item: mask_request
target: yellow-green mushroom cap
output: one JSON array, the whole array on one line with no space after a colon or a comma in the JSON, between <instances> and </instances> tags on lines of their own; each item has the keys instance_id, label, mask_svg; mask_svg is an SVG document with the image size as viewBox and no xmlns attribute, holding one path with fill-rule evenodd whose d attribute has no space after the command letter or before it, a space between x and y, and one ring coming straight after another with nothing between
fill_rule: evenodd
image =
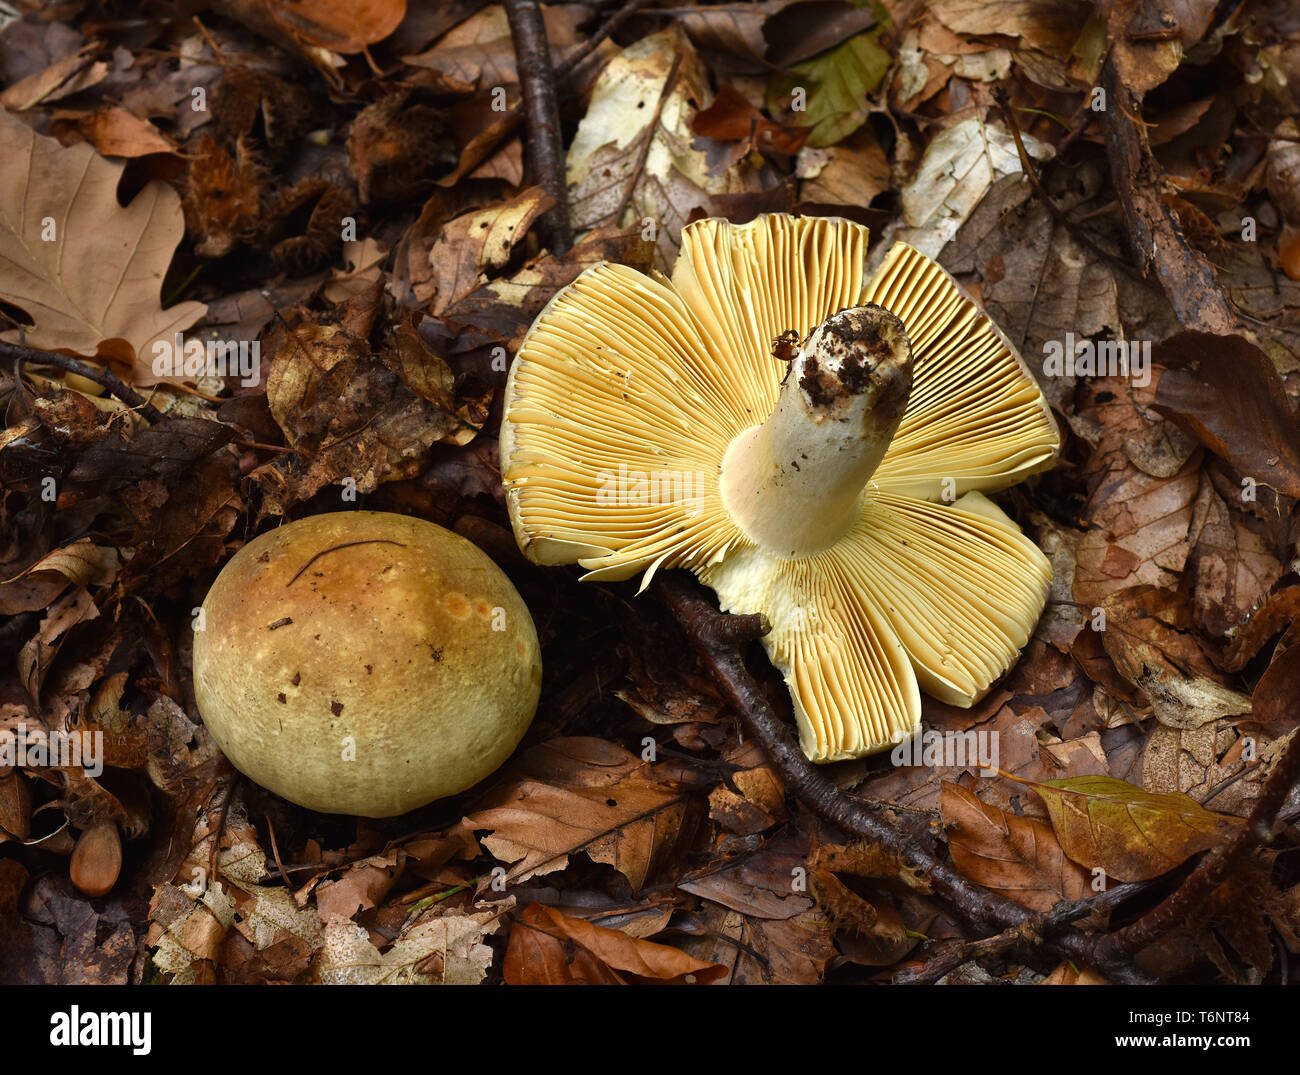
<instances>
[{"instance_id":1,"label":"yellow-green mushroom cap","mask_svg":"<svg viewBox=\"0 0 1300 1075\"><path fill-rule=\"evenodd\" d=\"M351 511L312 516L264 533L240 549L219 574L203 604L194 643L193 666L196 699L205 724L233 765L252 780L294 803L317 811L379 817L396 815L469 788L499 767L518 744L534 716L540 692L541 666L538 638L527 607L507 577L487 555L459 535L423 520L390 513Z\"/></svg>"}]
</instances>

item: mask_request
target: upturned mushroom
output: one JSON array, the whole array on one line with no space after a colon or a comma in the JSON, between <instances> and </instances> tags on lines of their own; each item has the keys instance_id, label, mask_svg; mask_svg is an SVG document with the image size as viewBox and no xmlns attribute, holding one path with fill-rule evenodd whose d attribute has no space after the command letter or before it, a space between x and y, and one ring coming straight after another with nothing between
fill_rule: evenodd
<instances>
[{"instance_id":1,"label":"upturned mushroom","mask_svg":"<svg viewBox=\"0 0 1300 1075\"><path fill-rule=\"evenodd\" d=\"M541 688L540 645L527 607L503 571L471 542L430 522L395 514L355 511L314 516L273 529L249 542L226 564L206 596L195 637L193 664L195 696L205 724L233 765L254 781L294 803L318 811L380 817L396 815L471 787L501 765L517 745L534 716Z\"/></svg>"},{"instance_id":2,"label":"upturned mushroom","mask_svg":"<svg viewBox=\"0 0 1300 1075\"><path fill-rule=\"evenodd\" d=\"M915 733L920 723L919 689L956 706L972 706L1015 661L1042 612L1052 577L1049 562L1013 521L984 496L1054 464L1059 447L1057 427L1033 377L1008 340L938 264L907 245L896 244L868 279L866 229L845 220L767 215L740 227L712 218L685 227L671 281L607 262L594 266L557 294L532 325L508 377L501 440L502 473L517 541L529 559L542 564L579 563L592 579L650 578L661 568L687 567L714 590L724 611L765 614L773 627L763 643L789 687L804 752L816 763L884 751Z\"/></svg>"}]
</instances>

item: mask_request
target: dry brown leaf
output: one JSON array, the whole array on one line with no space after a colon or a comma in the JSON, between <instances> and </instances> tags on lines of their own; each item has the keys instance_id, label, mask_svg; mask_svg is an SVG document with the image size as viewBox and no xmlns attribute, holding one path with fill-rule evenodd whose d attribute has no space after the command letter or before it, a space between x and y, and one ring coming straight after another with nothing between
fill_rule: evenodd
<instances>
[{"instance_id":1,"label":"dry brown leaf","mask_svg":"<svg viewBox=\"0 0 1300 1075\"><path fill-rule=\"evenodd\" d=\"M426 915L407 926L382 952L373 944L367 931L346 919L335 916L324 929L320 949L312 963L312 980L319 983L362 985L393 984L427 985L432 984L463 985L479 984L486 975L494 956L484 939L499 928L506 904L467 914Z\"/></svg>"},{"instance_id":2,"label":"dry brown leaf","mask_svg":"<svg viewBox=\"0 0 1300 1075\"><path fill-rule=\"evenodd\" d=\"M653 868L676 845L685 817L689 798L682 790L634 778L601 787L558 787L528 778L511 783L492 797L495 805L466 817L466 827L493 832L481 840L496 858L513 864L506 880L514 882L565 868L571 855L582 851L595 861L611 864L627 877L634 890L642 888Z\"/></svg>"},{"instance_id":3,"label":"dry brown leaf","mask_svg":"<svg viewBox=\"0 0 1300 1075\"><path fill-rule=\"evenodd\" d=\"M1086 968L1081 970L1067 962L1060 965L1038 984L1046 986L1076 986L1105 985L1110 984L1107 980L1095 972Z\"/></svg>"},{"instance_id":4,"label":"dry brown leaf","mask_svg":"<svg viewBox=\"0 0 1300 1075\"><path fill-rule=\"evenodd\" d=\"M648 270L653 246L642 241L638 231L620 231L611 228L594 231L560 259L547 252L528 262L516 273L489 282L450 307L443 316L448 325L475 329L505 344L512 352L517 349L534 319L559 288L569 283L588 267L600 261L612 261Z\"/></svg>"},{"instance_id":5,"label":"dry brown leaf","mask_svg":"<svg viewBox=\"0 0 1300 1075\"><path fill-rule=\"evenodd\" d=\"M365 293L373 287L383 276L381 265L388 253L388 249L376 239L368 238L344 243L343 260L347 270L333 269L323 291L324 297L330 302L341 303Z\"/></svg>"},{"instance_id":6,"label":"dry brown leaf","mask_svg":"<svg viewBox=\"0 0 1300 1075\"><path fill-rule=\"evenodd\" d=\"M1057 89L1073 88L1064 69L1083 27L1087 9L1078 5L1043 3L1036 0L936 0L928 6L929 14L962 38L1013 38L1016 43L1015 59L1028 74L1042 85Z\"/></svg>"},{"instance_id":7,"label":"dry brown leaf","mask_svg":"<svg viewBox=\"0 0 1300 1075\"><path fill-rule=\"evenodd\" d=\"M1276 655L1256 685L1253 697L1253 718L1273 735L1288 734L1300 721L1300 645L1293 645Z\"/></svg>"},{"instance_id":8,"label":"dry brown leaf","mask_svg":"<svg viewBox=\"0 0 1300 1075\"><path fill-rule=\"evenodd\" d=\"M217 7L225 14L274 39L286 39L304 49L317 48L344 54L356 53L384 39L398 27L406 13L407 0L223 0Z\"/></svg>"},{"instance_id":9,"label":"dry brown leaf","mask_svg":"<svg viewBox=\"0 0 1300 1075\"><path fill-rule=\"evenodd\" d=\"M1157 387L1155 409L1172 419L1214 453L1229 462L1240 475L1293 497L1300 497L1300 419L1270 358L1256 346L1242 337L1183 331L1153 347L1153 361L1164 368Z\"/></svg>"},{"instance_id":10,"label":"dry brown leaf","mask_svg":"<svg viewBox=\"0 0 1300 1075\"><path fill-rule=\"evenodd\" d=\"M895 856L874 845L866 844L841 845L822 844L816 848L809 864L808 883L821 909L827 914L841 938L847 935L852 939L852 957L855 962L872 966L889 966L899 961L919 943L919 937L908 929L885 884L870 884L866 892L851 888L836 875L841 873L891 884L896 890L903 886L928 893L931 886Z\"/></svg>"},{"instance_id":11,"label":"dry brown leaf","mask_svg":"<svg viewBox=\"0 0 1300 1075\"><path fill-rule=\"evenodd\" d=\"M1105 630L1098 632L1103 646L1121 677L1129 684L1137 688L1160 722L1174 728L1190 728L1230 716L1250 713L1250 698L1223 685L1213 660L1193 629L1193 611L1182 593L1150 586L1135 586L1109 594L1101 604L1105 614Z\"/></svg>"},{"instance_id":12,"label":"dry brown leaf","mask_svg":"<svg viewBox=\"0 0 1300 1075\"><path fill-rule=\"evenodd\" d=\"M806 148L800 151L796 173L800 181L800 200L805 203L868 207L875 197L891 187L891 178L889 164L884 151L870 129L864 128L837 145L822 149Z\"/></svg>"},{"instance_id":13,"label":"dry brown leaf","mask_svg":"<svg viewBox=\"0 0 1300 1075\"><path fill-rule=\"evenodd\" d=\"M0 97L0 106L18 112L25 111L41 103L57 100L88 88L103 80L109 73L108 63L91 61L99 46L91 44L53 63L45 69L29 75L7 87Z\"/></svg>"},{"instance_id":14,"label":"dry brown leaf","mask_svg":"<svg viewBox=\"0 0 1300 1075\"><path fill-rule=\"evenodd\" d=\"M5 582L10 582L37 574L51 572L64 576L69 581L80 586L95 586L108 584L116 577L119 561L116 548L96 546L90 538L83 538L75 542L52 551L24 570L19 576Z\"/></svg>"},{"instance_id":15,"label":"dry brown leaf","mask_svg":"<svg viewBox=\"0 0 1300 1075\"><path fill-rule=\"evenodd\" d=\"M1222 636L1241 620L1284 573L1282 561L1268 541L1253 528L1250 520L1243 512L1233 512L1208 478L1203 477L1191 521L1192 549L1190 567L1194 574L1193 599L1198 625L1213 636Z\"/></svg>"},{"instance_id":16,"label":"dry brown leaf","mask_svg":"<svg viewBox=\"0 0 1300 1075\"><path fill-rule=\"evenodd\" d=\"M1240 816L1249 815L1280 744L1251 723L1222 720L1186 730L1163 726L1153 728L1143 747L1139 771L1143 788L1155 793L1180 792L1219 812ZM1255 761L1249 763L1243 756L1248 745Z\"/></svg>"},{"instance_id":17,"label":"dry brown leaf","mask_svg":"<svg viewBox=\"0 0 1300 1075\"><path fill-rule=\"evenodd\" d=\"M469 93L482 88L518 83L514 45L504 6L493 4L470 16L441 37L433 47L419 54L403 57L404 63L437 72L441 80L440 89L449 92ZM564 48L578 41L577 27L590 16L590 8L580 4L550 4L543 9L546 37L551 49L553 62L559 62Z\"/></svg>"},{"instance_id":18,"label":"dry brown leaf","mask_svg":"<svg viewBox=\"0 0 1300 1075\"><path fill-rule=\"evenodd\" d=\"M956 783L943 782L941 811L954 864L965 875L982 886L1001 892L1034 911L1046 912L1061 900L1077 900L1091 895L1089 870L1066 857L1050 827L1037 819L1012 815L980 801L976 795Z\"/></svg>"},{"instance_id":19,"label":"dry brown leaf","mask_svg":"<svg viewBox=\"0 0 1300 1075\"><path fill-rule=\"evenodd\" d=\"M522 241L535 220L548 209L553 200L539 187L531 187L509 201L457 217L446 225L427 253L427 266L419 272L412 268L410 285L417 305L429 304L429 313L439 314L481 286L490 270L500 269L508 263L517 244Z\"/></svg>"},{"instance_id":20,"label":"dry brown leaf","mask_svg":"<svg viewBox=\"0 0 1300 1075\"><path fill-rule=\"evenodd\" d=\"M305 323L290 331L276 328L269 347L275 357L267 383L267 402L272 416L298 454L300 472L270 471L266 488L281 505L312 495L326 485L353 478L358 492L371 492L383 482L415 476L421 469L434 442L468 443L483 417L473 400L454 407L450 395L452 377L444 362L415 336L399 334L398 346L381 360L371 355L367 343L343 326L321 319L319 323Z\"/></svg>"},{"instance_id":21,"label":"dry brown leaf","mask_svg":"<svg viewBox=\"0 0 1300 1075\"><path fill-rule=\"evenodd\" d=\"M202 303L183 302L164 310L160 304L160 287L184 228L179 196L162 182L150 182L125 208L118 204L116 192L125 165L108 162L85 144L66 148L32 130L8 113L0 113L0 141L8 147L0 161L0 189L26 192L19 205L10 199L0 206L0 292L34 322L25 342L34 347L93 355L100 351L134 364L138 382L152 383L151 345L191 326L205 312ZM10 331L0 337L12 341L17 335Z\"/></svg>"},{"instance_id":22,"label":"dry brown leaf","mask_svg":"<svg viewBox=\"0 0 1300 1075\"><path fill-rule=\"evenodd\" d=\"M108 106L93 112L59 111L54 114L55 124L72 122L101 155L133 158L156 153L174 153L176 148L152 123L119 106Z\"/></svg>"},{"instance_id":23,"label":"dry brown leaf","mask_svg":"<svg viewBox=\"0 0 1300 1075\"><path fill-rule=\"evenodd\" d=\"M755 768L732 773L730 780L735 789L720 784L710 795L710 817L732 832L745 835L764 832L785 816L784 788L774 770L766 765Z\"/></svg>"},{"instance_id":24,"label":"dry brown leaf","mask_svg":"<svg viewBox=\"0 0 1300 1075\"><path fill-rule=\"evenodd\" d=\"M726 975L727 967L698 960L675 948L634 937L562 913L554 908L535 903L525 906L513 922L502 972L508 985L607 984L708 984Z\"/></svg>"},{"instance_id":25,"label":"dry brown leaf","mask_svg":"<svg viewBox=\"0 0 1300 1075\"><path fill-rule=\"evenodd\" d=\"M1159 477L1144 472L1130 457L1127 444L1144 435L1150 423L1139 410L1137 390L1124 378L1110 377L1092 379L1093 404L1079 412L1099 425L1098 441L1084 471L1090 490L1086 511L1091 525L1078 542L1074 598L1091 610L1115 591L1144 584L1175 588L1191 551L1190 536L1195 501L1200 487L1200 459L1194 454L1173 476Z\"/></svg>"},{"instance_id":26,"label":"dry brown leaf","mask_svg":"<svg viewBox=\"0 0 1300 1075\"><path fill-rule=\"evenodd\" d=\"M1292 637L1300 618L1300 585L1286 585L1278 588L1267 596L1254 608L1225 653L1224 666L1226 670L1234 672L1241 669L1260 652L1265 643L1284 630Z\"/></svg>"}]
</instances>

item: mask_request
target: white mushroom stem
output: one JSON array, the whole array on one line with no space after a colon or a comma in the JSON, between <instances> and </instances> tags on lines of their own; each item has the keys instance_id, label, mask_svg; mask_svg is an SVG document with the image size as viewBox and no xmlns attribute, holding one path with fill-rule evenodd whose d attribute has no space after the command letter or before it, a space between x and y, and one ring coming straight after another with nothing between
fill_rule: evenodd
<instances>
[{"instance_id":1,"label":"white mushroom stem","mask_svg":"<svg viewBox=\"0 0 1300 1075\"><path fill-rule=\"evenodd\" d=\"M759 546L782 557L806 557L829 547L845 535L859 518L865 487L884 456L906 408L912 377L911 347L901 321L884 308L871 304L837 313L815 328L792 361L773 412L765 422L738 435L729 446L722 462L720 484L723 501L738 525Z\"/></svg>"}]
</instances>

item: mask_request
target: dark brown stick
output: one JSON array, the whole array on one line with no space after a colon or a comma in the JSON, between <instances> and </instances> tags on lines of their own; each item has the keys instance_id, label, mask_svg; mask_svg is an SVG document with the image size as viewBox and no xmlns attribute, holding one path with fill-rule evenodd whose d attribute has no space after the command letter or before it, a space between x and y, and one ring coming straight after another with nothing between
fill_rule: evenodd
<instances>
[{"instance_id":1,"label":"dark brown stick","mask_svg":"<svg viewBox=\"0 0 1300 1075\"><path fill-rule=\"evenodd\" d=\"M142 417L151 423L161 420L162 414L152 405L107 369L58 353L42 351L7 342L0 342L0 357L28 363L50 366L81 376L98 384L127 406L138 410Z\"/></svg>"},{"instance_id":2,"label":"dark brown stick","mask_svg":"<svg viewBox=\"0 0 1300 1075\"><path fill-rule=\"evenodd\" d=\"M506 0L505 5L516 54L526 120L529 168L535 180L556 202L540 219L546 243L553 254L563 256L573 246L565 174L565 158L561 135L558 105L548 42L540 4L535 0Z\"/></svg>"},{"instance_id":3,"label":"dark brown stick","mask_svg":"<svg viewBox=\"0 0 1300 1075\"><path fill-rule=\"evenodd\" d=\"M1104 118L1106 149L1114 186L1126 220L1130 245L1144 276L1153 268L1182 326L1222 335L1234 332L1235 317L1209 263L1188 245L1176 216L1162 198L1160 170L1153 157L1137 99L1117 74L1113 57L1108 57L1103 66L1102 83L1107 97Z\"/></svg>"},{"instance_id":4,"label":"dark brown stick","mask_svg":"<svg viewBox=\"0 0 1300 1075\"><path fill-rule=\"evenodd\" d=\"M787 790L819 816L847 832L885 848L930 881L935 893L975 925L999 931L1027 929L1038 937L1041 947L1076 963L1090 965L1116 983L1147 982L1124 958L1097 959L1093 953L1094 939L1064 923L1069 916L1054 921L1050 930L1037 929L1047 919L1008 899L974 884L937 856L929 840L895 828L865 801L845 793L818 771L795 744L754 678L750 675L734 642L737 632L718 627L717 620L727 619L712 607L683 573L669 570L656 576L655 585L659 596L679 620L691 642L751 734L757 740L787 786ZM709 641L729 636L730 644Z\"/></svg>"}]
</instances>

